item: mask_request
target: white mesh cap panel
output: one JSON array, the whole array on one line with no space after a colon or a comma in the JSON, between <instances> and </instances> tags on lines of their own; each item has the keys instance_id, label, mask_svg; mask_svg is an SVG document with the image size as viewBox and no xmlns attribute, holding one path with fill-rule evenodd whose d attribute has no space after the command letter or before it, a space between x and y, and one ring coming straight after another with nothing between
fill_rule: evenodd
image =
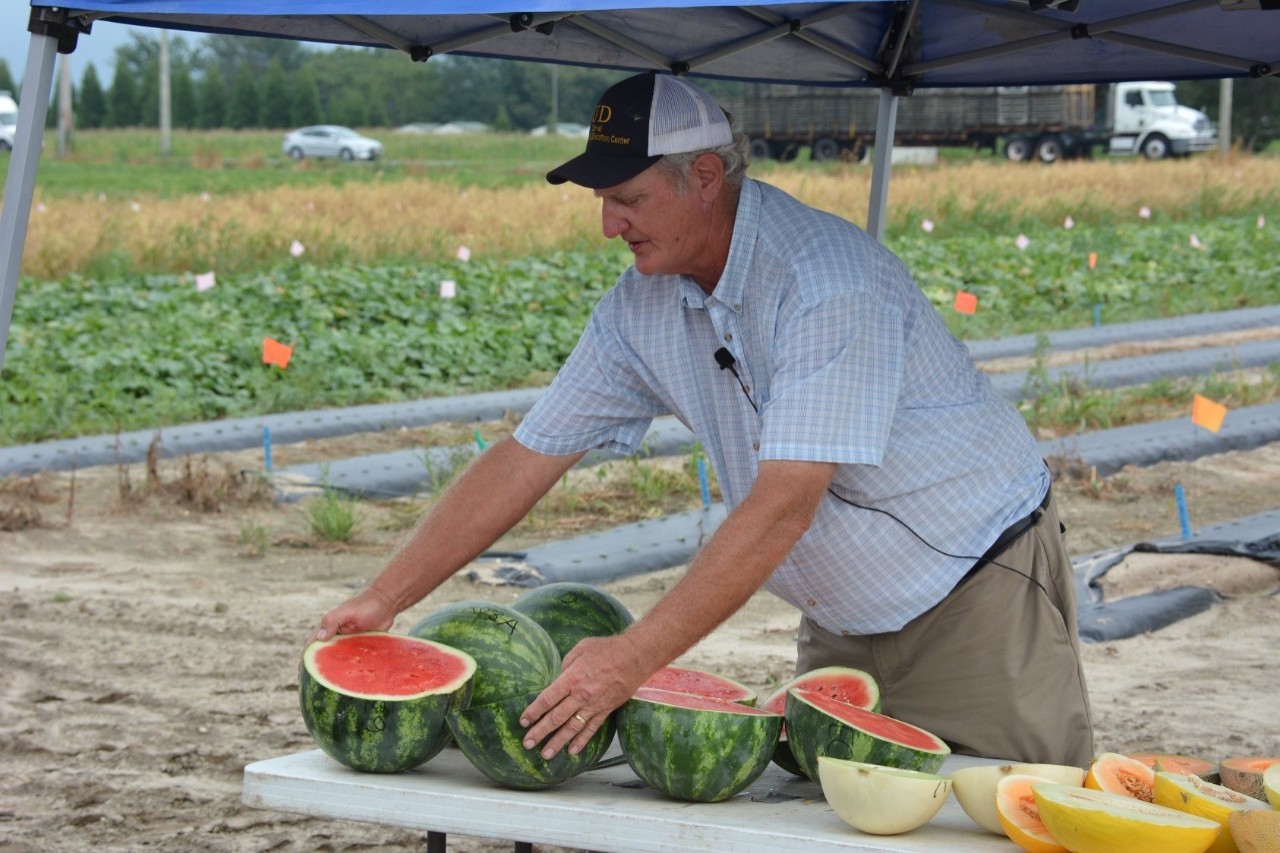
<instances>
[{"instance_id":1,"label":"white mesh cap panel","mask_svg":"<svg viewBox=\"0 0 1280 853\"><path fill-rule=\"evenodd\" d=\"M671 75L656 75L649 130L648 154L652 155L680 153L715 148L732 143L732 131L722 110L711 96L699 88Z\"/></svg>"}]
</instances>

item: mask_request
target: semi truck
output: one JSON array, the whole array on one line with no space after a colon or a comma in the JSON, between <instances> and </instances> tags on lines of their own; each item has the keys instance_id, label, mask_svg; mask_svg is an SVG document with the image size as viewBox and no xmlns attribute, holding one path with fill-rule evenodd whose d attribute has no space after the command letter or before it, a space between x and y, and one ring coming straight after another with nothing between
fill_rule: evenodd
<instances>
[{"instance_id":1,"label":"semi truck","mask_svg":"<svg viewBox=\"0 0 1280 853\"><path fill-rule=\"evenodd\" d=\"M18 106L9 91L0 89L0 151L8 151L13 149L17 125Z\"/></svg>"},{"instance_id":2,"label":"semi truck","mask_svg":"<svg viewBox=\"0 0 1280 853\"><path fill-rule=\"evenodd\" d=\"M1176 103L1174 83L1148 81L1115 83L1108 86L1080 85L919 89L898 101L895 144L905 146L962 146L1001 152L1010 160L1050 162L1093 155L1098 148L1115 155L1140 155L1151 161L1217 149L1217 129L1204 113ZM748 135L752 159L791 160L806 146L812 160L860 159L874 140L879 91L865 88L823 88L776 84L747 84L740 97L724 99L739 128Z\"/></svg>"}]
</instances>

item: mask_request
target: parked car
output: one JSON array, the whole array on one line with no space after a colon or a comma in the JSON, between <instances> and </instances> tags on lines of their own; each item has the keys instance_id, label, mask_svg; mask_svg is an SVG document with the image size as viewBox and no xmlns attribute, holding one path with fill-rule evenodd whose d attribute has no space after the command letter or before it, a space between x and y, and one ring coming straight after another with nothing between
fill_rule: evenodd
<instances>
[{"instance_id":1,"label":"parked car","mask_svg":"<svg viewBox=\"0 0 1280 853\"><path fill-rule=\"evenodd\" d=\"M302 127L285 135L281 149L292 159L297 161L307 157L335 157L347 161L357 159L376 160L382 156L383 148L379 141L364 136L349 128L330 125Z\"/></svg>"}]
</instances>

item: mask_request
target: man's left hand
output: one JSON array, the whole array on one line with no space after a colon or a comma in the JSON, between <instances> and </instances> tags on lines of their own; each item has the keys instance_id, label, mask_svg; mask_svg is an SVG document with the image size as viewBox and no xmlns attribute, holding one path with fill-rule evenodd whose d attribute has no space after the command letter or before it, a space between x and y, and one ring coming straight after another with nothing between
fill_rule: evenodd
<instances>
[{"instance_id":1,"label":"man's left hand","mask_svg":"<svg viewBox=\"0 0 1280 853\"><path fill-rule=\"evenodd\" d=\"M567 745L570 754L578 754L606 721L610 713L629 699L651 672L633 641L624 634L609 637L587 638L578 643L563 659L561 675L540 694L521 716L521 724L526 727L524 746L530 750L541 744L541 756L548 760Z\"/></svg>"}]
</instances>

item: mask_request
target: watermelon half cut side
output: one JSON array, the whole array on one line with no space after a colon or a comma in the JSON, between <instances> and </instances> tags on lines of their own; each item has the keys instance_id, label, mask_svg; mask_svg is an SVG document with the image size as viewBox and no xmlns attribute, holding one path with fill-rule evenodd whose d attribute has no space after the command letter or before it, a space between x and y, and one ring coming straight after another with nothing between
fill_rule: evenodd
<instances>
[{"instance_id":1,"label":"watermelon half cut side","mask_svg":"<svg viewBox=\"0 0 1280 853\"><path fill-rule=\"evenodd\" d=\"M637 776L651 787L675 799L702 802L718 802L738 794L759 777L769 764L782 724L782 716L724 699L643 687L617 711L619 741L625 758Z\"/></svg>"},{"instance_id":2,"label":"watermelon half cut side","mask_svg":"<svg viewBox=\"0 0 1280 853\"><path fill-rule=\"evenodd\" d=\"M619 634L633 622L633 616L621 601L609 593L589 584L577 582L557 582L535 588L521 596L511 605L512 609L527 615L547 631L563 657L583 639L590 637L603 637Z\"/></svg>"},{"instance_id":3,"label":"watermelon half cut side","mask_svg":"<svg viewBox=\"0 0 1280 853\"><path fill-rule=\"evenodd\" d=\"M329 640L311 643L304 651L299 674L300 707L306 727L322 750L333 759L353 769L369 772L398 772L421 765L439 752L450 738L445 716L451 708L467 705L477 667L475 660L466 653L435 642L382 632L337 635Z\"/></svg>"},{"instance_id":4,"label":"watermelon half cut side","mask_svg":"<svg viewBox=\"0 0 1280 853\"><path fill-rule=\"evenodd\" d=\"M539 695L534 693L485 705L454 709L447 715L447 724L455 741L471 764L489 779L505 787L523 790L536 790L553 786L593 767L608 750L615 736L616 724L614 715L610 715L581 752L572 756L564 748L549 760L541 758L541 745L527 750L522 743L525 731L519 722L522 713Z\"/></svg>"},{"instance_id":5,"label":"watermelon half cut side","mask_svg":"<svg viewBox=\"0 0 1280 853\"><path fill-rule=\"evenodd\" d=\"M778 714L784 714L788 690L795 688L821 693L839 701L872 711L880 711L880 691L877 683L870 674L858 669L840 666L828 666L804 673L783 684L768 696L761 707ZM773 759L775 764L796 776L805 776L789 747L785 723Z\"/></svg>"},{"instance_id":6,"label":"watermelon half cut side","mask_svg":"<svg viewBox=\"0 0 1280 853\"><path fill-rule=\"evenodd\" d=\"M642 684L640 689L656 689L705 697L747 705L755 705L758 697L754 690L730 678L706 671L675 665L668 665L657 671Z\"/></svg>"},{"instance_id":7,"label":"watermelon half cut side","mask_svg":"<svg viewBox=\"0 0 1280 853\"><path fill-rule=\"evenodd\" d=\"M812 780L818 780L818 757L824 755L849 760L928 773L936 773L950 753L950 748L937 736L911 724L839 701L821 693L792 689L787 696L785 714L790 748L801 770Z\"/></svg>"}]
</instances>

